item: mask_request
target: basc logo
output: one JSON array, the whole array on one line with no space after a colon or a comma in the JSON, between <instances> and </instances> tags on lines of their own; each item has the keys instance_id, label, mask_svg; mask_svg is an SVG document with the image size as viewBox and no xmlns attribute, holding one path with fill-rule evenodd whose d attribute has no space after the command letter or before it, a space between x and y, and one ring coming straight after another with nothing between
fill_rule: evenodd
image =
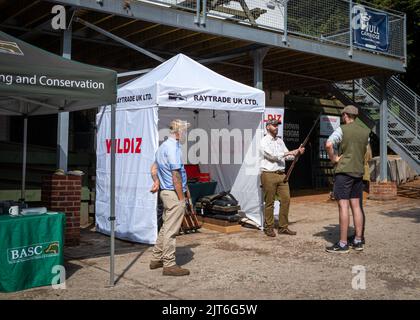
<instances>
[{"instance_id":1,"label":"basc logo","mask_svg":"<svg viewBox=\"0 0 420 320\"><path fill-rule=\"evenodd\" d=\"M11 264L18 263L30 260L54 257L58 255L60 251L60 246L58 241L52 241L54 242L49 242L37 244L21 247L11 248L7 249L8 262Z\"/></svg>"}]
</instances>

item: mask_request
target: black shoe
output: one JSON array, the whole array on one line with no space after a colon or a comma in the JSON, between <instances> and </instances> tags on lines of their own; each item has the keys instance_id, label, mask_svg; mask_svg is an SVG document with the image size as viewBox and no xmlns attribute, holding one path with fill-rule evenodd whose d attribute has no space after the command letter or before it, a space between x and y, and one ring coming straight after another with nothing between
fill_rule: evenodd
<instances>
[{"instance_id":1,"label":"black shoe","mask_svg":"<svg viewBox=\"0 0 420 320\"><path fill-rule=\"evenodd\" d=\"M353 249L357 251L363 251L364 247L363 241L362 241L358 243L357 244L353 242L348 245Z\"/></svg>"},{"instance_id":2,"label":"black shoe","mask_svg":"<svg viewBox=\"0 0 420 320\"><path fill-rule=\"evenodd\" d=\"M347 240L349 244L353 244L355 239L355 235L351 235L353 236L349 236ZM362 237L362 245L365 245L365 239L366 238Z\"/></svg>"},{"instance_id":3,"label":"black shoe","mask_svg":"<svg viewBox=\"0 0 420 320\"><path fill-rule=\"evenodd\" d=\"M348 253L349 251L349 247L350 246L346 245L343 247L340 246L339 242L337 242L337 243L330 247L326 247L326 252L333 253Z\"/></svg>"}]
</instances>

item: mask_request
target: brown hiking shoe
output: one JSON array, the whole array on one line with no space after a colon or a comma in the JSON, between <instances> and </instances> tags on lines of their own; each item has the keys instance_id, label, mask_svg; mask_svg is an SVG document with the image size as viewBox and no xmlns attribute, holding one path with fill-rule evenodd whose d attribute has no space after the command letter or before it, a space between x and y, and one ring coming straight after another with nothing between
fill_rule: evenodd
<instances>
[{"instance_id":1,"label":"brown hiking shoe","mask_svg":"<svg viewBox=\"0 0 420 320\"><path fill-rule=\"evenodd\" d=\"M298 234L297 233L297 232L291 230L287 227L285 228L279 228L278 231L279 234L294 235Z\"/></svg>"},{"instance_id":2,"label":"brown hiking shoe","mask_svg":"<svg viewBox=\"0 0 420 320\"><path fill-rule=\"evenodd\" d=\"M151 270L161 268L163 267L163 263L164 262L160 261L153 260L151 261L149 266Z\"/></svg>"},{"instance_id":3,"label":"brown hiking shoe","mask_svg":"<svg viewBox=\"0 0 420 320\"><path fill-rule=\"evenodd\" d=\"M173 265L175 266L167 267L163 267L163 272L162 274L166 276L183 276L191 274L189 273L191 272L187 269L182 268L177 265Z\"/></svg>"},{"instance_id":4,"label":"brown hiking shoe","mask_svg":"<svg viewBox=\"0 0 420 320\"><path fill-rule=\"evenodd\" d=\"M266 228L265 230L264 228L264 232L267 236L271 237L275 237L276 235L273 229L274 228Z\"/></svg>"}]
</instances>

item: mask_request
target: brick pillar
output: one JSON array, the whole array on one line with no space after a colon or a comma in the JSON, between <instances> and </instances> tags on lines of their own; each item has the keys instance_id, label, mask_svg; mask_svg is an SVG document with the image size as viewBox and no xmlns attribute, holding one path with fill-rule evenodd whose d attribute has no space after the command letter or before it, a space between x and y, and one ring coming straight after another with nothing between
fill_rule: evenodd
<instances>
[{"instance_id":1,"label":"brick pillar","mask_svg":"<svg viewBox=\"0 0 420 320\"><path fill-rule=\"evenodd\" d=\"M53 211L65 212L66 216L65 243L66 246L76 246L80 244L80 218L81 196L81 181L82 177L78 176L54 175L44 176L42 180L41 199L44 205L48 210Z\"/></svg>"},{"instance_id":2,"label":"brick pillar","mask_svg":"<svg viewBox=\"0 0 420 320\"><path fill-rule=\"evenodd\" d=\"M397 198L397 186L395 182L370 182L369 189L369 197L367 198L374 200L382 200L380 201L389 200L393 200Z\"/></svg>"}]
</instances>

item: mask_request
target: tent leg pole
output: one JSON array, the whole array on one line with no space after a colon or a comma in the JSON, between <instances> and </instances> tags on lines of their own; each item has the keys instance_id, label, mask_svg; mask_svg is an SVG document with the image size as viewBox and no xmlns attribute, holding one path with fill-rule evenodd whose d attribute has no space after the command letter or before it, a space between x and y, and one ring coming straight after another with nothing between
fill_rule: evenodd
<instances>
[{"instance_id":1,"label":"tent leg pole","mask_svg":"<svg viewBox=\"0 0 420 320\"><path fill-rule=\"evenodd\" d=\"M111 107L111 164L110 191L111 195L110 200L111 198L110 217L111 227L110 250L110 282L109 284L111 287L115 285L114 275L115 263L114 257L115 249L115 159L115 151L116 145L115 140L116 130L115 126L116 118L116 106L114 103Z\"/></svg>"},{"instance_id":2,"label":"tent leg pole","mask_svg":"<svg viewBox=\"0 0 420 320\"><path fill-rule=\"evenodd\" d=\"M262 186L261 185L259 192L260 190L260 205L261 223L260 230L263 230L264 228L264 196L262 188ZM264 119L265 115L263 112L261 115L261 139L263 138L264 130Z\"/></svg>"},{"instance_id":3,"label":"tent leg pole","mask_svg":"<svg viewBox=\"0 0 420 320\"><path fill-rule=\"evenodd\" d=\"M269 48L263 48L255 50L252 54L254 65L254 87L263 90L263 61L265 57L269 50ZM261 187L260 189L261 199L260 203L261 217L261 225L260 230L263 230L264 226L264 210L263 191ZM264 114L263 112L261 122L261 129L264 130Z\"/></svg>"},{"instance_id":4,"label":"tent leg pole","mask_svg":"<svg viewBox=\"0 0 420 320\"><path fill-rule=\"evenodd\" d=\"M22 164L22 178L21 197L20 201L25 201L25 197L26 179L26 173L27 153L27 132L28 118L25 114L24 119L23 139Z\"/></svg>"}]
</instances>

